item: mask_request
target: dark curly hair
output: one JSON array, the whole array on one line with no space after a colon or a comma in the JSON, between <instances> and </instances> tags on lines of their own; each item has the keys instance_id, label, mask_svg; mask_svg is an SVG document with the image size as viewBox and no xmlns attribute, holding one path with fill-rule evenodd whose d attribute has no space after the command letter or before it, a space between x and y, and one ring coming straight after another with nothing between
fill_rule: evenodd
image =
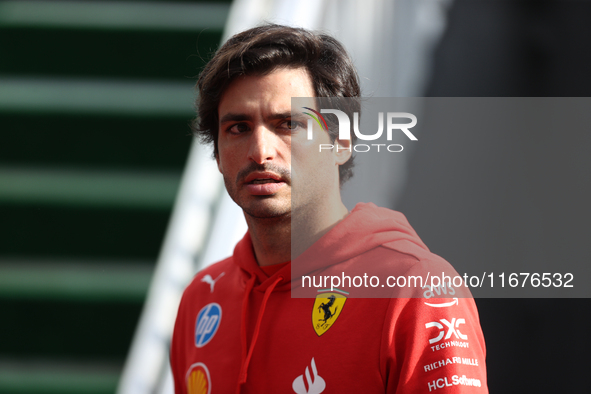
<instances>
[{"instance_id":1,"label":"dark curly hair","mask_svg":"<svg viewBox=\"0 0 591 394\"><path fill-rule=\"evenodd\" d=\"M243 75L266 75L280 67L297 68L304 67L311 77L316 96L329 99L322 99L323 106L330 105L345 112L352 118L352 113L360 110L360 100L337 100L346 97L360 98L360 91L358 75L352 61L342 45L334 38L324 34L319 34L303 29L272 24L268 24L244 31L231 37L215 54L202 71L197 82L198 96L196 104L198 115L193 124L193 130L203 143L213 143L215 157L218 153L218 107L222 95L231 82L236 78ZM353 156L339 168L340 184L352 176ZM335 115L326 114L330 138L334 142L338 135L337 119ZM354 143L355 134L351 134Z\"/></svg>"}]
</instances>

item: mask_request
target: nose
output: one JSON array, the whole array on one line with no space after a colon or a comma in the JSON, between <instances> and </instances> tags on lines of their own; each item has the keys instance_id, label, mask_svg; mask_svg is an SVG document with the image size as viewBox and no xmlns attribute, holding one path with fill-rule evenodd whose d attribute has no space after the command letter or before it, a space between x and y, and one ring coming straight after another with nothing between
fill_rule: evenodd
<instances>
[{"instance_id":1,"label":"nose","mask_svg":"<svg viewBox=\"0 0 591 394\"><path fill-rule=\"evenodd\" d=\"M258 164L264 164L265 162L274 160L276 156L276 135L270 130L264 126L258 126L253 131L249 143L248 159L253 161Z\"/></svg>"}]
</instances>

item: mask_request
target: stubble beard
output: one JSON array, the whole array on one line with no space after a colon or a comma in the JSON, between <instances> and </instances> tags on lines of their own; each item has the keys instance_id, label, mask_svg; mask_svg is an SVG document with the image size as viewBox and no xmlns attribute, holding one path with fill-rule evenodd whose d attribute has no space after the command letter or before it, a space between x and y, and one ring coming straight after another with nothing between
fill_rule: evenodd
<instances>
[{"instance_id":1,"label":"stubble beard","mask_svg":"<svg viewBox=\"0 0 591 394\"><path fill-rule=\"evenodd\" d=\"M224 175L223 177L226 189L233 201L243 210L246 215L256 219L289 219L291 216L291 199L285 198L283 200L278 196L274 195L264 196L248 196L244 199L239 196L235 180L230 179Z\"/></svg>"}]
</instances>

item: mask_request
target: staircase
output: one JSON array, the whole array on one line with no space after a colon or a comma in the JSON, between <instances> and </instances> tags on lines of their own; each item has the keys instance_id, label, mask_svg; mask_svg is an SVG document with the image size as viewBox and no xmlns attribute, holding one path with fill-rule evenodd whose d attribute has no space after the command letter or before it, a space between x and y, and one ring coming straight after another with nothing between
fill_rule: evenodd
<instances>
[{"instance_id":1,"label":"staircase","mask_svg":"<svg viewBox=\"0 0 591 394\"><path fill-rule=\"evenodd\" d=\"M205 2L0 1L0 393L22 394L61 393L114 393L148 288L192 138L187 124L194 116L194 80L204 62L218 46L229 7L229 1Z\"/></svg>"}]
</instances>

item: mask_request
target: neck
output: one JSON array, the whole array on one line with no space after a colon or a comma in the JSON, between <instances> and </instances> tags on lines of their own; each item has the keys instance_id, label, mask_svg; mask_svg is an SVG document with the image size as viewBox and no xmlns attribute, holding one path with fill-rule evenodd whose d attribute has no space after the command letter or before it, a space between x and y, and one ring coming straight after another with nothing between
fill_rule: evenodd
<instances>
[{"instance_id":1,"label":"neck","mask_svg":"<svg viewBox=\"0 0 591 394\"><path fill-rule=\"evenodd\" d=\"M323 208L317 204L301 207L284 217L274 218L255 218L245 214L257 262L261 267L290 261L300 255L317 241L348 214L348 210L339 199L337 204L331 204Z\"/></svg>"},{"instance_id":2,"label":"neck","mask_svg":"<svg viewBox=\"0 0 591 394\"><path fill-rule=\"evenodd\" d=\"M256 259L259 266L267 266L289 261L291 260L291 220L290 216L274 218L255 218L245 213L246 220L253 245Z\"/></svg>"},{"instance_id":3,"label":"neck","mask_svg":"<svg viewBox=\"0 0 591 394\"><path fill-rule=\"evenodd\" d=\"M339 198L338 203L328 205L323 207L316 204L312 206L304 206L292 212L292 224L291 251L293 260L309 248L338 223L347 216L348 211Z\"/></svg>"}]
</instances>

